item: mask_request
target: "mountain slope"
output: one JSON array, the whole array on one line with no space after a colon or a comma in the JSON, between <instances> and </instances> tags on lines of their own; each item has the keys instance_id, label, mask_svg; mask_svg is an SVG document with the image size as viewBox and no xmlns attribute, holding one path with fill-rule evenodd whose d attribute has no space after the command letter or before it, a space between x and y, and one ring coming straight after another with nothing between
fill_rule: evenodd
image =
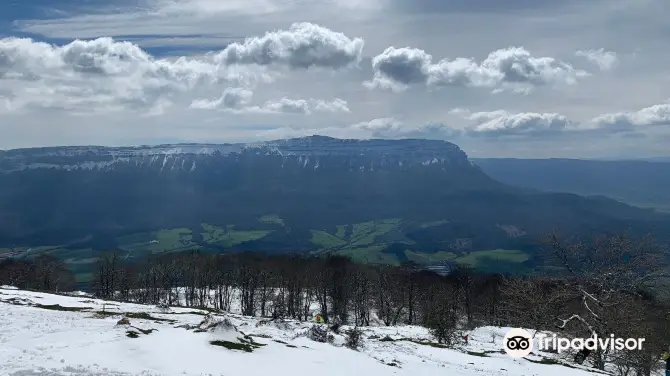
<instances>
[{"instance_id":1,"label":"mountain slope","mask_svg":"<svg viewBox=\"0 0 670 376\"><path fill-rule=\"evenodd\" d=\"M372 262L395 262L407 260L480 260L482 265L499 264L499 257L514 257L496 250L534 252L538 235L553 229L581 233L623 230L668 232L668 217L603 198L584 198L573 194L528 192L499 183L474 166L459 147L449 142L422 140L342 140L318 136L254 144L200 145L171 145L128 148L72 147L10 150L0 155L0 246L15 252L52 252L76 265L91 259L91 251L120 249L132 257L149 253L198 249L215 252L241 250L280 252L335 252ZM519 262L527 266L537 260L527 257Z\"/></svg>"},{"instance_id":2,"label":"mountain slope","mask_svg":"<svg viewBox=\"0 0 670 376\"><path fill-rule=\"evenodd\" d=\"M63 296L17 290L2 286L0 290L0 342L3 346L0 356L0 374L15 376L73 376L77 375L114 376L191 376L233 374L292 376L314 375L335 376L361 373L370 376L395 375L434 375L473 376L492 375L507 376L534 375L555 376L559 375L590 376L603 374L592 369L571 364L556 353L538 352L523 359L515 359L501 353L506 328L484 327L469 332L469 344L447 349L435 343L428 329L415 326L378 326L362 327L361 349L355 351L344 347L344 335L336 335L332 344L313 341L307 337L307 330L320 324L290 320L275 322L262 318L243 316L233 313L212 314L205 310L175 307L160 310L153 306L105 301L86 296ZM217 346L215 341L241 343L246 338L257 345L249 352ZM209 328L201 323L220 323L226 320L232 322L232 329L222 325ZM130 325L115 325L125 314L130 318ZM342 334L350 327L342 326Z\"/></svg>"},{"instance_id":3,"label":"mountain slope","mask_svg":"<svg viewBox=\"0 0 670 376\"><path fill-rule=\"evenodd\" d=\"M670 163L663 161L607 161L560 159L474 159L475 163L486 173L493 178L506 184L552 192L568 192L586 195L604 195L630 204L670 210Z\"/></svg>"}]
</instances>

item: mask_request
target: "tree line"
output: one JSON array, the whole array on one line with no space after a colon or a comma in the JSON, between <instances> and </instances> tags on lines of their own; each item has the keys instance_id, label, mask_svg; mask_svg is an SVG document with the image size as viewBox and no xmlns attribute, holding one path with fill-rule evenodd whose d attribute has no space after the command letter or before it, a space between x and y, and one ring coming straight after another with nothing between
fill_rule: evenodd
<instances>
[{"instance_id":1,"label":"tree line","mask_svg":"<svg viewBox=\"0 0 670 376\"><path fill-rule=\"evenodd\" d=\"M75 278L73 273L68 269L63 261L49 255L43 254L31 259L18 259L10 258L0 261L0 285L8 285L17 287L22 289L55 292L72 291L75 286Z\"/></svg>"}]
</instances>

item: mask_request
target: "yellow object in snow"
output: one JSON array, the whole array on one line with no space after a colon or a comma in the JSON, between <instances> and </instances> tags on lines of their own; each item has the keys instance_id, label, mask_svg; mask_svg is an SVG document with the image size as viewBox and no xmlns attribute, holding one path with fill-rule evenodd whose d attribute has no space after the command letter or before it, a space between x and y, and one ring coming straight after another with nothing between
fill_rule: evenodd
<instances>
[{"instance_id":1,"label":"yellow object in snow","mask_svg":"<svg viewBox=\"0 0 670 376\"><path fill-rule=\"evenodd\" d=\"M324 321L323 317L319 314L318 313L315 317L315 321L318 323L323 323Z\"/></svg>"},{"instance_id":2,"label":"yellow object in snow","mask_svg":"<svg viewBox=\"0 0 670 376\"><path fill-rule=\"evenodd\" d=\"M668 352L662 354L662 358L663 360L667 360L670 359L670 353L666 353Z\"/></svg>"}]
</instances>

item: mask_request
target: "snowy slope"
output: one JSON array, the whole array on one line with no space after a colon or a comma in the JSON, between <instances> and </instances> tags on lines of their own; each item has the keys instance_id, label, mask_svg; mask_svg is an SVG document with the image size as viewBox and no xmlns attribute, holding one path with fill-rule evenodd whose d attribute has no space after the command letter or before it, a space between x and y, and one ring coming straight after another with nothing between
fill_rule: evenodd
<instances>
[{"instance_id":1,"label":"snowy slope","mask_svg":"<svg viewBox=\"0 0 670 376\"><path fill-rule=\"evenodd\" d=\"M282 323L230 314L205 316L209 312L183 308L162 309L150 306L103 301L82 295L67 296L30 292L2 286L0 290L0 375L14 376L43 375L47 376L198 375L265 375L288 376L315 375L324 376L367 375L433 375L466 376L492 375L585 376L598 374L560 364L543 364L523 359L517 360L500 353L504 328L481 328L472 332L469 345L453 350L426 345L424 341L432 341L427 329L412 326L364 328L363 346L358 352L342 346L345 337L336 335L333 344L314 342L304 335L313 324L287 320ZM244 336L251 336L253 343L265 344L247 352L211 345L211 341L221 340L234 342L245 341ZM130 313L130 317L142 312L151 315L144 318L129 318L131 326L117 325L122 313ZM229 321L235 326L229 329L219 324L207 330L207 324ZM128 338L127 331L138 332L138 338ZM536 362L551 354L529 357ZM398 341L379 341L387 336ZM141 330L156 329L148 334L142 334ZM94 314L104 310L106 315ZM484 354L473 356L467 352Z\"/></svg>"},{"instance_id":2,"label":"snowy slope","mask_svg":"<svg viewBox=\"0 0 670 376\"><path fill-rule=\"evenodd\" d=\"M304 168L317 169L327 159L348 159L356 170L364 171L376 168L405 167L412 165L455 164L469 164L466 154L456 145L446 141L418 139L390 140L384 139L363 140L351 139L338 139L321 136L311 136L302 138L286 139L246 144L171 144L152 146L128 147L74 146L17 149L0 152L0 173L9 173L18 171L39 169L74 170L102 170L107 171L130 166L146 168L157 168L161 171L194 171L202 164L219 161L223 158L239 159L242 154L264 156L279 156Z\"/></svg>"}]
</instances>

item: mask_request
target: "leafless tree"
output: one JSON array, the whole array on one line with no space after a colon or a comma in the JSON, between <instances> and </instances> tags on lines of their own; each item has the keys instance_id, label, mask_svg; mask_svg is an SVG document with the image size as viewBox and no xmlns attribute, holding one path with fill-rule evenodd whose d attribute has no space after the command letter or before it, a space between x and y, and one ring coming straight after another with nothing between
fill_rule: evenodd
<instances>
[{"instance_id":1,"label":"leafless tree","mask_svg":"<svg viewBox=\"0 0 670 376\"><path fill-rule=\"evenodd\" d=\"M532 278L516 276L507 276L502 278L501 297L505 303L501 308L506 323L511 326L533 328L540 330L550 330L555 328L557 316L565 309L568 302L573 296L572 292L562 281L548 278Z\"/></svg>"},{"instance_id":2,"label":"leafless tree","mask_svg":"<svg viewBox=\"0 0 670 376\"><path fill-rule=\"evenodd\" d=\"M661 253L650 237L634 240L626 233L612 236L602 236L588 242L577 241L573 242L564 242L555 234L550 235L548 241L551 252L559 266L563 268L567 274L567 287L572 299L582 302L578 308L558 319L557 328L568 329L570 325L578 325L572 328L573 332L579 327L590 335L604 337L616 332L619 328L615 318L627 302L641 297L643 292L647 290L660 275ZM594 363L597 368L604 369L603 353L599 351L595 355ZM587 349L576 356L575 361L581 363L590 354Z\"/></svg>"},{"instance_id":3,"label":"leafless tree","mask_svg":"<svg viewBox=\"0 0 670 376\"><path fill-rule=\"evenodd\" d=\"M405 276L400 269L389 266L377 266L376 268L375 291L377 312L380 319L388 326L397 325L406 307L407 302L405 291L407 287Z\"/></svg>"},{"instance_id":4,"label":"leafless tree","mask_svg":"<svg viewBox=\"0 0 670 376\"><path fill-rule=\"evenodd\" d=\"M120 270L121 270L119 253L115 252L100 252L96 264L96 271L94 281L96 295L103 298L114 298L115 294L117 290L120 278Z\"/></svg>"}]
</instances>

